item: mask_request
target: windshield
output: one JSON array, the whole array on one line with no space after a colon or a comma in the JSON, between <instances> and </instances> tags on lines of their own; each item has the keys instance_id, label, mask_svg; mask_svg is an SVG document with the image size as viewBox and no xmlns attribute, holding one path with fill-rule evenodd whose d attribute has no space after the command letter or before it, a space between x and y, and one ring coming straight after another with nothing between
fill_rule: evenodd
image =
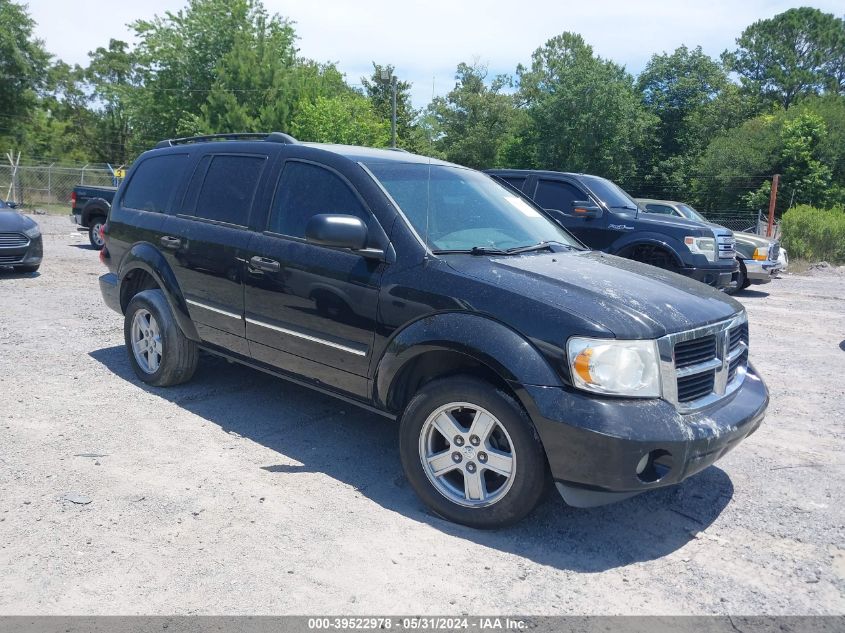
<instances>
[{"instance_id":1,"label":"windshield","mask_svg":"<svg viewBox=\"0 0 845 633\"><path fill-rule=\"evenodd\" d=\"M601 177L591 176L581 176L582 180L590 189L594 195L610 209L625 209L636 211L638 207L635 201L622 189L614 183Z\"/></svg>"},{"instance_id":2,"label":"windshield","mask_svg":"<svg viewBox=\"0 0 845 633\"><path fill-rule=\"evenodd\" d=\"M686 218L703 222L708 222L701 214L699 214L696 210L689 206L684 204L678 204L677 207L681 214Z\"/></svg>"},{"instance_id":3,"label":"windshield","mask_svg":"<svg viewBox=\"0 0 845 633\"><path fill-rule=\"evenodd\" d=\"M555 242L580 248L577 241L523 198L502 186L489 177L473 170L457 167L416 163L374 162L366 165L393 198L419 235L426 239L429 247L435 251L470 251L474 249L500 250L515 249L551 242Z\"/></svg>"}]
</instances>

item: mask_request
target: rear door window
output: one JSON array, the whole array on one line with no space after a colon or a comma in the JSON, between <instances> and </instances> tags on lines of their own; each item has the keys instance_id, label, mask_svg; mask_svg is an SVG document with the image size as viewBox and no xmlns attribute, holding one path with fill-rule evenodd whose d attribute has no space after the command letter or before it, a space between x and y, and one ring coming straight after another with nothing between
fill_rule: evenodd
<instances>
[{"instance_id":1,"label":"rear door window","mask_svg":"<svg viewBox=\"0 0 845 633\"><path fill-rule=\"evenodd\" d=\"M147 158L136 167L122 199L122 207L153 212L163 213L167 212L176 189L180 182L188 162L188 154L168 154Z\"/></svg>"},{"instance_id":2,"label":"rear door window","mask_svg":"<svg viewBox=\"0 0 845 633\"><path fill-rule=\"evenodd\" d=\"M588 196L578 188L568 183L560 181L541 179L538 184L534 199L537 204L545 209L554 209L568 213L572 211L573 206L573 202L587 200Z\"/></svg>"},{"instance_id":3,"label":"rear door window","mask_svg":"<svg viewBox=\"0 0 845 633\"><path fill-rule=\"evenodd\" d=\"M197 217L213 221L243 226L247 225L254 197L265 165L267 160L266 156L248 155L226 155L220 154L212 157L205 173L203 183L197 194L195 209L193 214ZM193 178L201 177L202 159ZM192 193L189 188L185 203L192 203Z\"/></svg>"},{"instance_id":4,"label":"rear door window","mask_svg":"<svg viewBox=\"0 0 845 633\"><path fill-rule=\"evenodd\" d=\"M285 166L280 177L270 215L267 230L271 232L304 239L306 226L311 217L318 214L339 214L354 215L370 225L369 214L351 188L340 176L329 170L314 164L290 160Z\"/></svg>"}]
</instances>

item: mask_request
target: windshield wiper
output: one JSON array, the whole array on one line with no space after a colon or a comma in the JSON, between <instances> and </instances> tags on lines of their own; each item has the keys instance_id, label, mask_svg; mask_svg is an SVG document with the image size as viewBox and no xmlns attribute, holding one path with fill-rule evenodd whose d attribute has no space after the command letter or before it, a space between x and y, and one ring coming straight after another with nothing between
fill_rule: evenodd
<instances>
[{"instance_id":1,"label":"windshield wiper","mask_svg":"<svg viewBox=\"0 0 845 633\"><path fill-rule=\"evenodd\" d=\"M470 249L449 249L433 250L433 254L468 254L480 256L487 255L507 255L511 252L494 247L480 246L474 246Z\"/></svg>"},{"instance_id":2,"label":"windshield wiper","mask_svg":"<svg viewBox=\"0 0 845 633\"><path fill-rule=\"evenodd\" d=\"M544 241L535 244L507 249L506 253L512 254L516 254L534 251L549 249L554 245L560 246L568 249L572 249L572 246L561 242L553 241Z\"/></svg>"},{"instance_id":3,"label":"windshield wiper","mask_svg":"<svg viewBox=\"0 0 845 633\"><path fill-rule=\"evenodd\" d=\"M638 211L638 207L634 207L625 205L609 205L609 208L614 209L622 209Z\"/></svg>"}]
</instances>

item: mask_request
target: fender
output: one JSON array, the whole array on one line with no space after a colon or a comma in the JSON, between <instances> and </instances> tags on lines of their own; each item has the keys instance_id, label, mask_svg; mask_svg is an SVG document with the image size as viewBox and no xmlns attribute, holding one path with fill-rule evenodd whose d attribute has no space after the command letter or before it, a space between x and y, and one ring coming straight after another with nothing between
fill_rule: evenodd
<instances>
[{"instance_id":1,"label":"fender","mask_svg":"<svg viewBox=\"0 0 845 633\"><path fill-rule=\"evenodd\" d=\"M670 236L658 233L642 232L639 231L622 235L607 248L607 253L615 255L628 247L643 244L648 244L662 247L672 254L681 269L689 265L684 260L682 255L687 248L678 240Z\"/></svg>"},{"instance_id":2,"label":"fender","mask_svg":"<svg viewBox=\"0 0 845 633\"><path fill-rule=\"evenodd\" d=\"M561 378L540 353L527 339L502 323L481 315L464 312L446 312L427 316L411 323L395 334L388 344L378 364L374 384L374 400L377 406L386 408L395 379L406 365L422 354L433 351L449 351L461 353L487 366L507 382L527 385L562 386ZM518 395L525 392L521 389L517 389Z\"/></svg>"},{"instance_id":3,"label":"fender","mask_svg":"<svg viewBox=\"0 0 845 633\"><path fill-rule=\"evenodd\" d=\"M200 338L191 319L182 293L174 273L162 254L153 246L146 242L140 242L133 245L123 258L117 272L119 288L122 296L122 285L127 275L132 271L138 269L143 270L152 276L164 294L180 329L187 338L200 342Z\"/></svg>"},{"instance_id":4,"label":"fender","mask_svg":"<svg viewBox=\"0 0 845 633\"><path fill-rule=\"evenodd\" d=\"M83 226L88 226L91 217L97 215L108 216L111 206L109 202L102 198L92 198L87 201L82 210L80 221Z\"/></svg>"}]
</instances>

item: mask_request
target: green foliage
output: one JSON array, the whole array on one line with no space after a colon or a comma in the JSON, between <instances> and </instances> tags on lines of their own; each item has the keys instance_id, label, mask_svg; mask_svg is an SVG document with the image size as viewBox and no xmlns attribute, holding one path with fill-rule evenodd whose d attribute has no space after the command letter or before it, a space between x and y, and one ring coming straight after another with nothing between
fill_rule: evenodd
<instances>
[{"instance_id":1,"label":"green foliage","mask_svg":"<svg viewBox=\"0 0 845 633\"><path fill-rule=\"evenodd\" d=\"M749 91L764 94L788 109L801 95L818 94L825 90L841 94L845 88L845 24L842 19L810 7L790 9L769 19L757 21L746 29L737 40L738 48L733 52L724 52L723 58L727 66L741 76L743 83Z\"/></svg>"},{"instance_id":2,"label":"green foliage","mask_svg":"<svg viewBox=\"0 0 845 633\"><path fill-rule=\"evenodd\" d=\"M517 72L520 84L519 97L525 106L535 129L524 141L533 140L532 163L542 168L596 173L623 182L637 172L636 154L644 146L655 119L645 110L632 78L621 66L596 56L580 35L567 32L553 38L533 53L530 69L519 65Z\"/></svg>"},{"instance_id":3,"label":"green foliage","mask_svg":"<svg viewBox=\"0 0 845 633\"><path fill-rule=\"evenodd\" d=\"M383 147L389 146L390 140L390 124L377 114L370 101L358 94L350 93L333 97L317 97L314 103L304 102L300 105L299 110L291 125L291 132L298 139L307 141Z\"/></svg>"},{"instance_id":4,"label":"green foliage","mask_svg":"<svg viewBox=\"0 0 845 633\"><path fill-rule=\"evenodd\" d=\"M438 152L449 161L476 168L487 168L501 165L500 152L510 132L515 108L512 97L502 93L502 89L511 85L507 77L496 77L490 86L485 83L487 68L479 64L469 65L461 62L457 67L455 88L444 97L436 97L428 108L433 117L438 135L435 145Z\"/></svg>"},{"instance_id":5,"label":"green foliage","mask_svg":"<svg viewBox=\"0 0 845 633\"><path fill-rule=\"evenodd\" d=\"M397 124L397 146L413 151L419 151L426 145L417 128L416 119L419 113L412 107L410 91L412 85L408 82L396 78ZM373 62L373 74L368 78L362 76L361 81L365 94L370 101L377 116L390 123L392 119L392 88L390 80L385 81L382 76L394 77L395 73L395 67L389 64L383 65Z\"/></svg>"},{"instance_id":6,"label":"green foliage","mask_svg":"<svg viewBox=\"0 0 845 633\"><path fill-rule=\"evenodd\" d=\"M781 219L782 242L789 251L790 257L805 259L812 261L825 261L836 264L845 263L845 210L841 207L830 209L821 209L806 205L799 205L786 212Z\"/></svg>"},{"instance_id":7,"label":"green foliage","mask_svg":"<svg viewBox=\"0 0 845 633\"><path fill-rule=\"evenodd\" d=\"M20 124L28 119L36 105L38 93L43 88L47 78L47 70L50 56L45 50L42 42L33 36L34 23L27 13L26 6L7 0L0 0L0 116L0 138L7 138L20 142L25 134Z\"/></svg>"}]
</instances>

